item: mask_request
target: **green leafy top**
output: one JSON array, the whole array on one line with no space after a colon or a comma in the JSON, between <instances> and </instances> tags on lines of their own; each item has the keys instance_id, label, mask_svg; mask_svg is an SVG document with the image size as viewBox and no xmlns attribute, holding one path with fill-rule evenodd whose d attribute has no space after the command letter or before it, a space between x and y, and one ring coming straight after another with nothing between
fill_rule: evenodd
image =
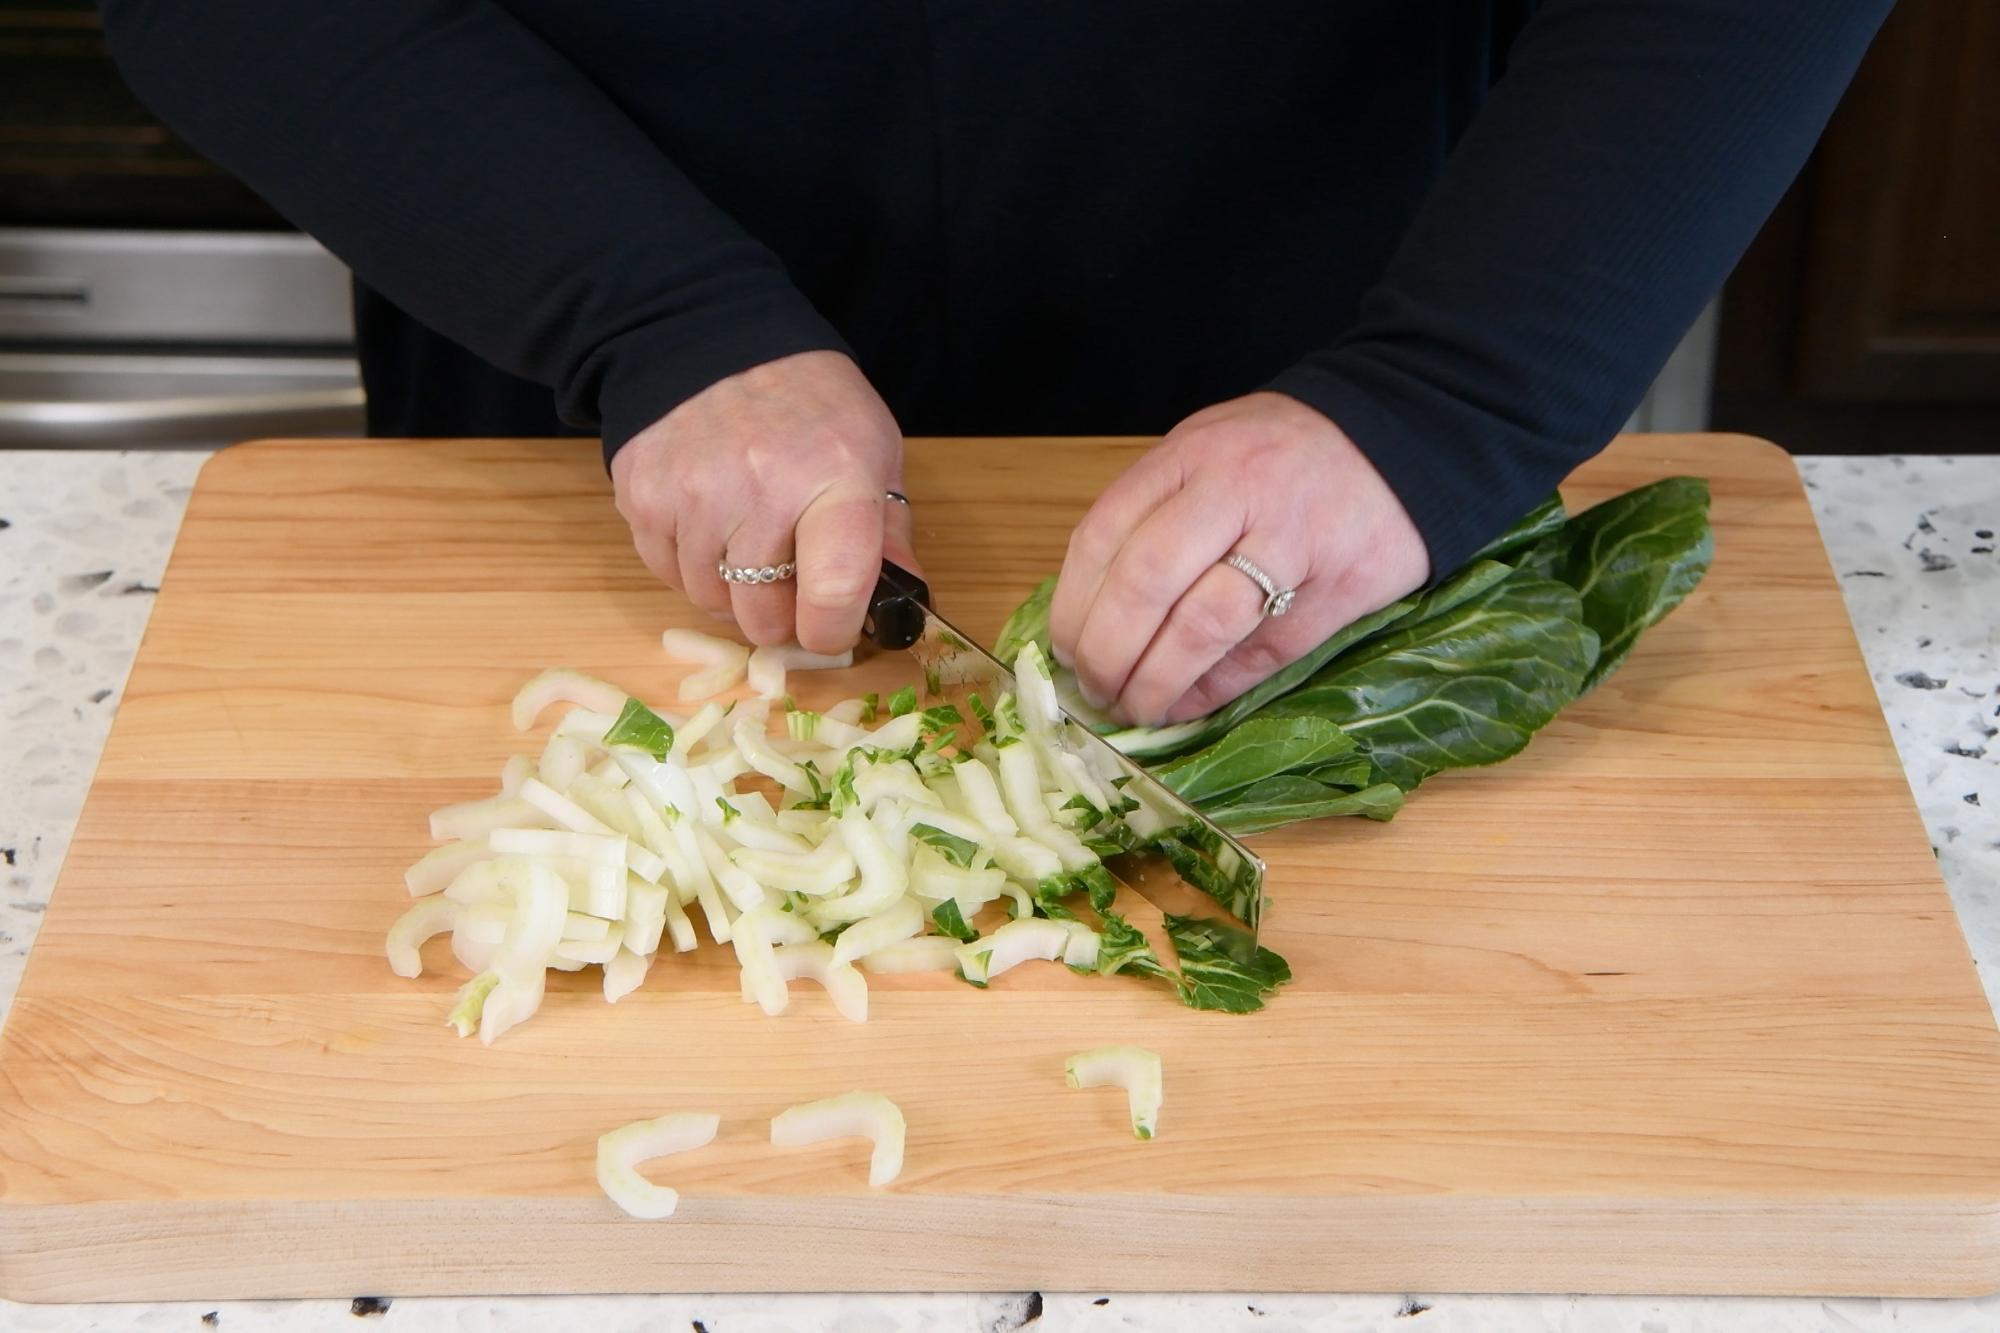
<instances>
[{"instance_id":1,"label":"green leafy top","mask_svg":"<svg viewBox=\"0 0 2000 1333\"><path fill-rule=\"evenodd\" d=\"M971 866L980 849L978 843L935 827L927 823L918 822L912 825L909 830L911 836L938 851L952 864L961 868L966 868Z\"/></svg>"},{"instance_id":2,"label":"green leafy top","mask_svg":"<svg viewBox=\"0 0 2000 1333\"><path fill-rule=\"evenodd\" d=\"M900 717L915 711L918 705L918 694L915 685L906 685L890 696L886 704L890 717Z\"/></svg>"},{"instance_id":3,"label":"green leafy top","mask_svg":"<svg viewBox=\"0 0 2000 1333\"><path fill-rule=\"evenodd\" d=\"M658 760L664 761L670 752L674 735L672 727L637 698L629 698L611 728L605 733L604 740L606 745L640 749Z\"/></svg>"}]
</instances>

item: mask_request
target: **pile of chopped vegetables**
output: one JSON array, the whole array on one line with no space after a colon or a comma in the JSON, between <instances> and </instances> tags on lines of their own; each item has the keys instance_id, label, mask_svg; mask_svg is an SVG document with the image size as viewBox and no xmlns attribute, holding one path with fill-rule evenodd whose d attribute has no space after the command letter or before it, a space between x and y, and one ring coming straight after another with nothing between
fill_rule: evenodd
<instances>
[{"instance_id":1,"label":"pile of chopped vegetables","mask_svg":"<svg viewBox=\"0 0 2000 1333\"><path fill-rule=\"evenodd\" d=\"M1246 918L1226 883L1203 877L1201 835L1124 791L1125 779L1064 744L1058 702L1087 723L1093 714L1046 656L1049 581L1010 618L998 651L1015 659L1017 694L926 706L914 688L810 712L784 695L788 671L844 666L850 658L741 645L682 629L662 636L668 655L701 668L681 681L679 699L701 705L681 718L578 671L549 670L526 684L513 702L514 725L525 731L553 704L569 705L538 756L509 759L498 795L434 811L431 833L445 843L410 867L405 882L416 903L389 931L388 958L399 976L419 976L423 941L449 931L455 958L471 972L446 1020L489 1043L538 1009L549 969L602 968L604 997L613 1003L640 985L661 949L693 951L701 926L737 954L744 1000L779 1014L799 979L814 981L845 1018L866 1021L869 973L948 971L977 987L1034 961L1164 983L1189 1007L1249 1013L1291 975L1270 949L1246 950L1216 921L1165 914L1170 960L1119 909L1106 855L1151 849ZM1359 620L1239 699L1205 718L1158 728L1097 728L1221 826L1244 836L1324 815L1394 816L1406 794L1437 771L1499 761L1615 668L1642 632L1684 599L1706 571L1712 550L1704 483L1677 477L1622 495L1572 518L1552 498L1445 580ZM725 705L709 697L748 682L759 698Z\"/></svg>"},{"instance_id":2,"label":"pile of chopped vegetables","mask_svg":"<svg viewBox=\"0 0 2000 1333\"><path fill-rule=\"evenodd\" d=\"M1018 656L1019 694L972 702L971 720L950 704L922 707L913 686L884 701L858 697L820 713L782 703L786 671L847 664L791 650L757 650L676 629L664 640L671 653L701 665L699 694L753 680L763 697L729 705L707 701L689 718L655 710L606 682L570 670L547 671L524 685L513 705L514 724L525 731L552 705L569 705L536 759L509 759L498 795L434 811L432 835L449 840L409 868L405 884L418 901L390 930L387 955L399 976L419 976L421 944L449 931L454 955L471 973L446 1021L488 1043L538 1009L549 969L602 968L604 997L613 1003L640 985L660 951L693 951L701 930L736 952L744 999L775 1015L788 1008L793 981L814 981L845 1018L867 1020L869 972L949 971L976 987L1036 960L1099 976L1125 972L1169 982L1192 1007L1246 1010L1287 977L1275 954L1237 962L1203 921L1167 916L1164 929L1181 954L1180 971L1164 964L1146 935L1113 907L1116 885L1101 858L1172 834L1167 817L1122 794L1123 774L1097 771L1063 744L1049 668L1033 644ZM983 934L971 923L990 904L1006 915Z\"/></svg>"}]
</instances>

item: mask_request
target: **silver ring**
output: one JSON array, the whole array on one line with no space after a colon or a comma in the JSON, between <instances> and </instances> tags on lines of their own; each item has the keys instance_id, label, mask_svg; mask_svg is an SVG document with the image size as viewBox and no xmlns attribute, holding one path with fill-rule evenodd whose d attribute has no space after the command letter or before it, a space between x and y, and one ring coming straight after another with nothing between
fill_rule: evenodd
<instances>
[{"instance_id":1,"label":"silver ring","mask_svg":"<svg viewBox=\"0 0 2000 1333\"><path fill-rule=\"evenodd\" d=\"M1242 573L1254 581L1266 596L1261 613L1266 617L1279 617L1288 613L1294 600L1296 590L1292 588L1279 588L1274 580L1254 562L1241 553L1231 553L1222 563Z\"/></svg>"},{"instance_id":2,"label":"silver ring","mask_svg":"<svg viewBox=\"0 0 2000 1333\"><path fill-rule=\"evenodd\" d=\"M901 492L896 490L886 490L885 498L908 507L912 504L909 498Z\"/></svg>"},{"instance_id":3,"label":"silver ring","mask_svg":"<svg viewBox=\"0 0 2000 1333\"><path fill-rule=\"evenodd\" d=\"M768 584L792 578L796 571L795 562L791 561L758 567L741 567L731 566L725 561L719 561L717 567L718 576L726 583L741 585Z\"/></svg>"}]
</instances>

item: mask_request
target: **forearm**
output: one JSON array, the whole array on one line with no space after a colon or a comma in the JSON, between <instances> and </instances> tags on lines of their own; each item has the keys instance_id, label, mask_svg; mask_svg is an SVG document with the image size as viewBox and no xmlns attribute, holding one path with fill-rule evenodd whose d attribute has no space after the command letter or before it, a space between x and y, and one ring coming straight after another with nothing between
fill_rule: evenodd
<instances>
[{"instance_id":1,"label":"forearm","mask_svg":"<svg viewBox=\"0 0 2000 1333\"><path fill-rule=\"evenodd\" d=\"M1508 69L1414 220L1397 254L1342 338L1281 375L1272 385L1333 417L1391 483L1423 533L1441 577L1605 443L1635 405L1680 336L1716 290L1803 162L1890 3L1882 0L1559 0L1544 5L1511 52Z\"/></svg>"}]
</instances>

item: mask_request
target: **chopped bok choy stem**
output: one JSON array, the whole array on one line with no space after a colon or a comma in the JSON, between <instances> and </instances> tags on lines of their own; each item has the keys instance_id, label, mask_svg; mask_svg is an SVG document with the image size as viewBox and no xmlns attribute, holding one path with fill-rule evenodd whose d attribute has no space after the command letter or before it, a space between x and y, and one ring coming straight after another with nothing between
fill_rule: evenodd
<instances>
[{"instance_id":1,"label":"chopped bok choy stem","mask_svg":"<svg viewBox=\"0 0 2000 1333\"><path fill-rule=\"evenodd\" d=\"M1111 1046L1081 1052L1069 1057L1065 1065L1065 1082L1071 1089L1086 1089L1112 1085L1123 1087L1127 1091L1133 1135L1142 1141L1154 1138L1163 1095L1162 1061L1156 1052L1132 1046Z\"/></svg>"},{"instance_id":2,"label":"chopped bok choy stem","mask_svg":"<svg viewBox=\"0 0 2000 1333\"><path fill-rule=\"evenodd\" d=\"M869 1175L869 1186L880 1189L894 1181L902 1169L905 1141L905 1120L898 1106L880 1094L854 1092L788 1108L771 1121L770 1140L777 1147L806 1146L837 1138L866 1137L873 1143Z\"/></svg>"},{"instance_id":3,"label":"chopped bok choy stem","mask_svg":"<svg viewBox=\"0 0 2000 1333\"><path fill-rule=\"evenodd\" d=\"M630 1216L646 1220L669 1218L678 1206L678 1192L644 1179L635 1168L646 1161L703 1147L714 1140L721 1118L712 1114L679 1113L630 1124L602 1135L598 1141L596 1159L597 1180L604 1193Z\"/></svg>"}]
</instances>

